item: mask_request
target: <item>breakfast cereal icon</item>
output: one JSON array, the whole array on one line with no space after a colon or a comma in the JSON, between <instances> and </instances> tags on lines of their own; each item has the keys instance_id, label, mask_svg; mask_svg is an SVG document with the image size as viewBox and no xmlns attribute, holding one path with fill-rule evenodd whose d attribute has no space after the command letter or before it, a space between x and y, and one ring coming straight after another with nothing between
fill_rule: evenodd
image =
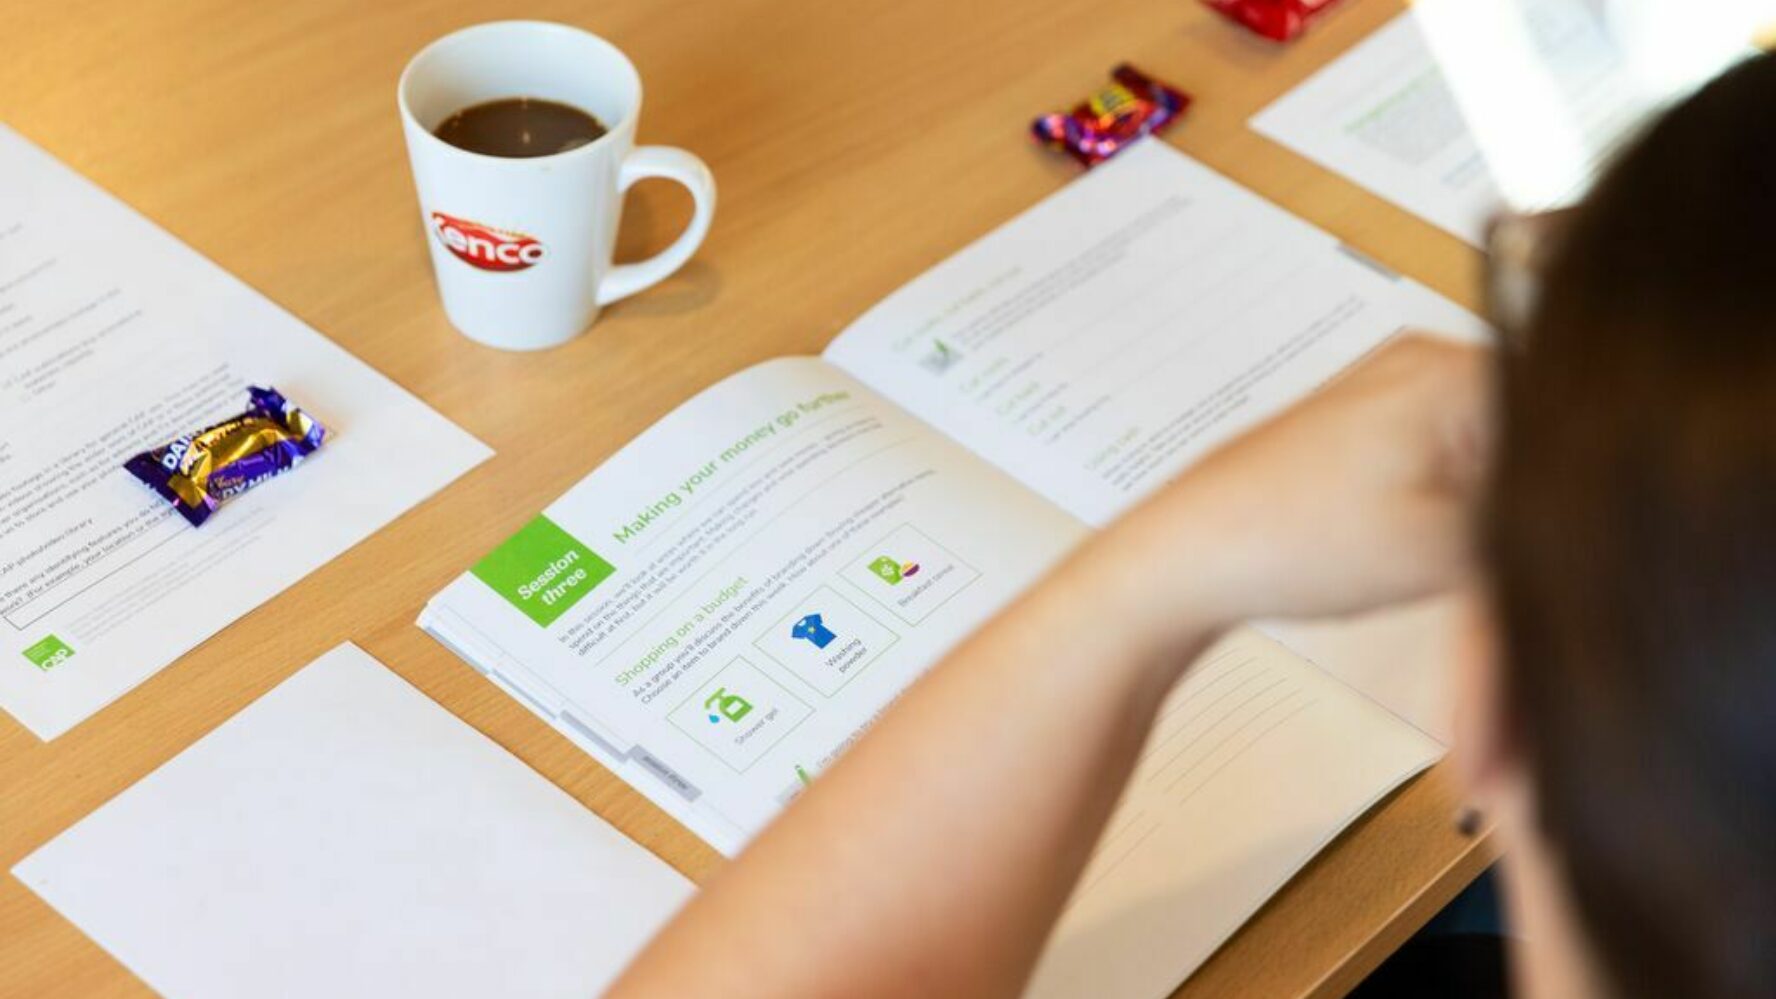
<instances>
[{"instance_id":1,"label":"breakfast cereal icon","mask_svg":"<svg viewBox=\"0 0 1776 999\"><path fill-rule=\"evenodd\" d=\"M869 570L889 585L897 585L904 579L917 574L920 568L916 562L903 563L886 555L875 558L868 566Z\"/></svg>"}]
</instances>

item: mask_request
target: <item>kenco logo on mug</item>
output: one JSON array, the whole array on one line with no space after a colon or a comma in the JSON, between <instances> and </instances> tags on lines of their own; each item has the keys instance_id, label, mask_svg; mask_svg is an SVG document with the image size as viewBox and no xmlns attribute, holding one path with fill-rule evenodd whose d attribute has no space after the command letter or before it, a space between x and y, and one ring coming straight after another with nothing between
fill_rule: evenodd
<instances>
[{"instance_id":1,"label":"kenco logo on mug","mask_svg":"<svg viewBox=\"0 0 1776 999\"><path fill-rule=\"evenodd\" d=\"M540 349L564 343L590 327L603 307L649 287L684 266L705 238L715 208L715 186L706 165L685 150L634 145L643 87L631 62L610 43L577 28L535 21L506 21L468 27L439 39L414 56L402 75L397 94L424 232L445 314L458 330L481 343L505 349ZM685 185L695 202L692 218L676 242L651 259L619 264L612 260L625 192L641 179L663 177Z\"/></svg>"},{"instance_id":2,"label":"kenco logo on mug","mask_svg":"<svg viewBox=\"0 0 1776 999\"><path fill-rule=\"evenodd\" d=\"M542 260L545 251L543 244L532 236L500 229L435 211L430 216L434 232L443 245L464 262L486 271L505 272L524 270Z\"/></svg>"}]
</instances>

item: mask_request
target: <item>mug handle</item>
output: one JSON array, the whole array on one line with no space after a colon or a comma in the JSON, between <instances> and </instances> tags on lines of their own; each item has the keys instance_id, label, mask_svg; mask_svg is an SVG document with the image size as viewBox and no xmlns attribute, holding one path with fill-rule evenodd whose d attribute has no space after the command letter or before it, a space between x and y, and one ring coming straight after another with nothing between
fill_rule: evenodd
<instances>
[{"instance_id":1,"label":"mug handle","mask_svg":"<svg viewBox=\"0 0 1776 999\"><path fill-rule=\"evenodd\" d=\"M681 268L704 241L712 220L716 197L713 175L701 159L683 149L661 146L643 146L635 149L625 158L619 170L617 187L619 199L638 181L650 178L663 178L676 181L689 191L694 201L694 213L686 228L672 245L647 260L614 266L600 283L597 292L597 305L604 306L630 296L655 284Z\"/></svg>"}]
</instances>

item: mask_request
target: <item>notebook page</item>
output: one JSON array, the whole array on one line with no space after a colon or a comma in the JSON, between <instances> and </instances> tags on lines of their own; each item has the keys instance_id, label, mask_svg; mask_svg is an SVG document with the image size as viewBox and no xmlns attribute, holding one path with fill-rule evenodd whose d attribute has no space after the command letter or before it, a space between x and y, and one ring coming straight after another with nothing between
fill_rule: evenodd
<instances>
[{"instance_id":1,"label":"notebook page","mask_svg":"<svg viewBox=\"0 0 1776 999\"><path fill-rule=\"evenodd\" d=\"M1342 830L1395 787L1433 763L1442 751L1431 739L1275 643L1251 631L1238 632L1207 653L1165 703L1130 782L1040 961L1027 995L1040 999L1089 995L1167 996L1274 893Z\"/></svg>"}]
</instances>

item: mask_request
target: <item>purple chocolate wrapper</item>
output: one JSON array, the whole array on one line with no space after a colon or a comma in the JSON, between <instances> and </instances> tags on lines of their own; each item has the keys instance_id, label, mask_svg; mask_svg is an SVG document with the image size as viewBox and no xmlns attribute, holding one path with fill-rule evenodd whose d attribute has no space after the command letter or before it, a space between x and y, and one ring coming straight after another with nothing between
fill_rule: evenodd
<instances>
[{"instance_id":1,"label":"purple chocolate wrapper","mask_svg":"<svg viewBox=\"0 0 1776 999\"><path fill-rule=\"evenodd\" d=\"M201 526L226 500L296 466L321 446L327 436L324 428L272 388L248 387L250 406L246 412L127 459L123 467L165 499L194 526Z\"/></svg>"}]
</instances>

